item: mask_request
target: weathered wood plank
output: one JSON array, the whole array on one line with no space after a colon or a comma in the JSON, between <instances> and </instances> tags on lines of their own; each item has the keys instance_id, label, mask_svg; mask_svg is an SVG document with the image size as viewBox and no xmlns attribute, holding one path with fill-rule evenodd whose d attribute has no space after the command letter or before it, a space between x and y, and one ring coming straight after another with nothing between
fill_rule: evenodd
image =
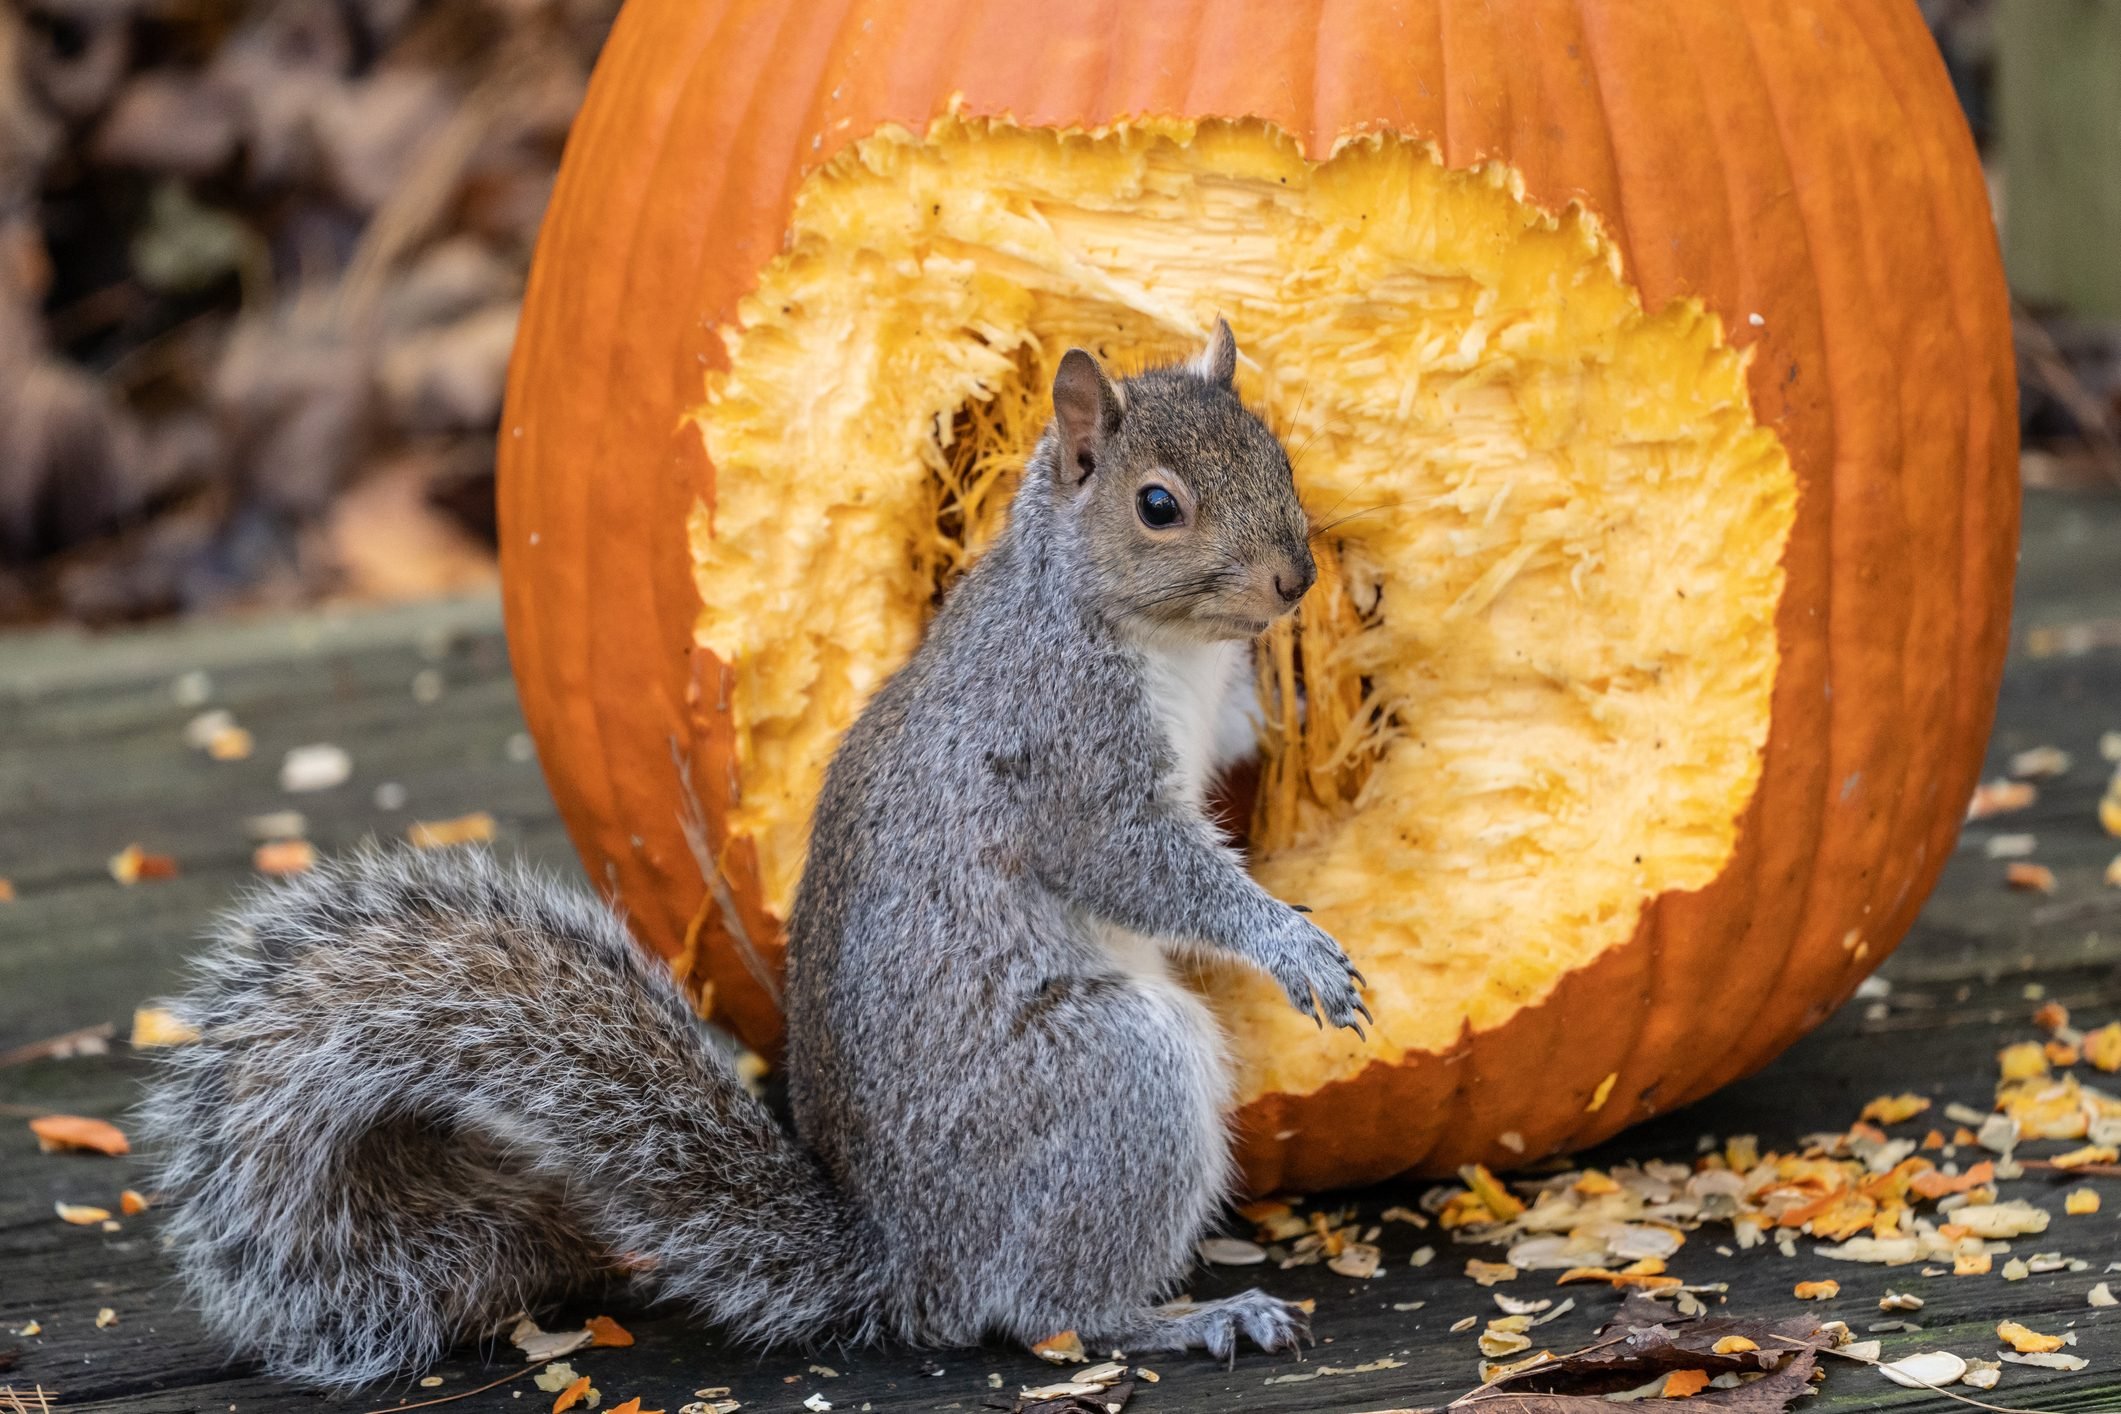
<instances>
[{"instance_id":1,"label":"weathered wood plank","mask_svg":"<svg viewBox=\"0 0 2121 1414\"><path fill-rule=\"evenodd\" d=\"M409 819L489 809L502 821L503 845L574 870L534 763L513 759L508 744L520 729L492 606L458 604L389 615L134 634L102 642L0 642L0 874L15 879L21 900L0 907L0 1049L97 1021L125 1024L134 1005L167 989L202 920L251 874L244 816L293 806L325 849L400 830ZM2027 745L2062 745L2080 762L2028 812L1970 829L1914 934L1889 965L1890 998L1855 1003L1766 1071L1693 1109L1640 1127L1593 1158L1691 1158L1701 1133L1758 1133L1769 1148L1848 1123L1872 1094L1906 1089L1983 1106L2000 1044L2029 1036L2030 986L2095 1023L2121 1014L2121 890L2104 889L2098 874L2117 847L2094 823L2100 732L2121 729L2121 652L2013 661L1990 766ZM467 1388L507 1369L469 1351L437 1367L446 1384L363 1402L327 1401L230 1366L183 1307L151 1213L110 1234L57 1222L54 1201L113 1203L145 1171L137 1160L37 1154L20 1116L37 1109L122 1117L147 1063L120 1045L109 1055L0 1068L0 1352L21 1351L1 1381L57 1389L65 1408L139 1411L360 1410ZM1259 1283L1316 1302L1319 1344L1302 1363L1245 1355L1230 1371L1198 1358L1150 1358L1163 1381L1139 1388L1133 1408L1148 1411L1387 1409L1441 1404L1475 1382L1474 1335L1448 1333L1460 1317L1496 1313L1490 1296L1461 1275L1467 1255L1497 1256L1387 1224L1383 1275L1358 1283L1317 1267L1286 1271L1202 1269L1193 1291L1207 1297ZM2064 1218L2019 1251L2063 1251L2095 1261L2087 1273L1956 1279L1753 1252L1719 1257L1713 1228L1694 1235L1672 1264L1688 1280L1729 1282L1732 1310L1785 1315L1797 1279L1832 1274L1844 1290L1825 1310L1862 1329L1887 1287L1923 1294L1922 1333L1885 1335L1887 1356L1932 1347L1992 1353L1994 1321L2008 1315L2049 1330L2073 1324L2092 1369L2074 1376L2009 1367L1995 1403L2057 1411L2121 1408L2121 1320L2085 1305L2085 1291L2121 1253L2121 1181L2092 1180L2106 1200L2101 1216ZM923 1356L898 1350L744 1353L676 1313L615 1307L640 1344L578 1356L610 1404L633 1395L673 1412L703 1387L728 1385L749 1410L796 1411L815 1392L842 1410L975 1410L1056 1372L1009 1348ZM2032 498L2020 630L2121 613L2121 500ZM251 761L216 764L185 750L169 680L197 667L258 742ZM1853 1368L1835 1368L1814 1408L1941 1411L1959 1406ZM288 746L328 739L354 755L354 779L334 792L288 798L274 776ZM1983 842L2004 832L2033 832L2061 884L2051 899L2008 892ZM182 878L123 890L105 873L106 856L132 839L181 857ZM1580 1309L1541 1331L1559 1349L1584 1340L1618 1303L1608 1292L1572 1288ZM547 1408L550 1401L523 1381L447 1407L465 1412ZM1353 1195L1367 1216L1417 1199L1419 1184ZM377 810L372 789L398 780L412 795L404 810ZM2062 1186L2026 1182L2012 1189L2059 1212ZM414 700L414 675L433 671L445 690L431 703ZM1419 1242L1440 1248L1430 1267L1407 1265ZM1522 1276L1509 1291L1546 1292L1550 1278ZM1315 1372L1394 1360L1362 1375ZM45 1329L34 1339L9 1334L33 1318ZM94 1327L100 1306L119 1313L115 1328Z\"/></svg>"}]
</instances>

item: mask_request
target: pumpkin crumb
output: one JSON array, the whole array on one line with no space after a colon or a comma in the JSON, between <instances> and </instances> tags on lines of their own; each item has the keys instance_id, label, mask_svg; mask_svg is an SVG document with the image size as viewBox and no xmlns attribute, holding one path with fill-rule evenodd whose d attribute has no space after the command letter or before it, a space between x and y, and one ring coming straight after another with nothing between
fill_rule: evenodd
<instances>
[{"instance_id":1,"label":"pumpkin crumb","mask_svg":"<svg viewBox=\"0 0 2121 1414\"><path fill-rule=\"evenodd\" d=\"M1661 1394L1662 1398L1686 1398L1709 1387L1711 1377L1706 1371L1698 1369L1673 1370L1666 1378Z\"/></svg>"},{"instance_id":2,"label":"pumpkin crumb","mask_svg":"<svg viewBox=\"0 0 2121 1414\"><path fill-rule=\"evenodd\" d=\"M552 1406L552 1414L564 1414L582 1402L585 1397L592 1397L591 1378L585 1374L577 1377L557 1395Z\"/></svg>"},{"instance_id":3,"label":"pumpkin crumb","mask_svg":"<svg viewBox=\"0 0 2121 1414\"><path fill-rule=\"evenodd\" d=\"M82 1151L112 1156L126 1155L130 1150L129 1140L117 1127L104 1120L68 1115L49 1115L31 1119L28 1123L43 1152Z\"/></svg>"},{"instance_id":4,"label":"pumpkin crumb","mask_svg":"<svg viewBox=\"0 0 2121 1414\"><path fill-rule=\"evenodd\" d=\"M2019 1354L2032 1354L2047 1353L2060 1350L2068 1342L2062 1337L2040 1333L2016 1321L2006 1320L1996 1325L1997 1336Z\"/></svg>"},{"instance_id":5,"label":"pumpkin crumb","mask_svg":"<svg viewBox=\"0 0 2121 1414\"><path fill-rule=\"evenodd\" d=\"M179 870L176 860L170 856L145 852L139 844L134 843L112 856L108 862L108 869L112 877L122 885L130 887L143 880L161 880L177 877Z\"/></svg>"},{"instance_id":6,"label":"pumpkin crumb","mask_svg":"<svg viewBox=\"0 0 2121 1414\"><path fill-rule=\"evenodd\" d=\"M407 827L407 841L418 849L442 848L469 843L489 842L494 839L497 827L494 817L488 812L480 811L453 818L436 821L416 821Z\"/></svg>"},{"instance_id":7,"label":"pumpkin crumb","mask_svg":"<svg viewBox=\"0 0 2121 1414\"><path fill-rule=\"evenodd\" d=\"M1054 1364L1086 1363L1088 1358L1078 1333L1072 1329L1059 1332L1033 1344L1031 1348L1040 1358Z\"/></svg>"},{"instance_id":8,"label":"pumpkin crumb","mask_svg":"<svg viewBox=\"0 0 2121 1414\"><path fill-rule=\"evenodd\" d=\"M283 840L257 845L253 855L253 867L257 872L270 876L285 876L307 872L315 866L316 852L313 845L305 840Z\"/></svg>"},{"instance_id":9,"label":"pumpkin crumb","mask_svg":"<svg viewBox=\"0 0 2121 1414\"><path fill-rule=\"evenodd\" d=\"M2006 881L2012 889L2052 894L2057 886L2056 876L2048 866L2019 861L2010 863L2006 869Z\"/></svg>"},{"instance_id":10,"label":"pumpkin crumb","mask_svg":"<svg viewBox=\"0 0 2121 1414\"><path fill-rule=\"evenodd\" d=\"M187 1044L199 1040L198 1030L180 1019L169 1009L158 1006L145 1006L135 1010L129 1044L136 1049Z\"/></svg>"},{"instance_id":11,"label":"pumpkin crumb","mask_svg":"<svg viewBox=\"0 0 2121 1414\"><path fill-rule=\"evenodd\" d=\"M591 1335L590 1346L595 1347L628 1347L636 1343L632 1334L608 1316L599 1315L589 1319L585 1324Z\"/></svg>"}]
</instances>

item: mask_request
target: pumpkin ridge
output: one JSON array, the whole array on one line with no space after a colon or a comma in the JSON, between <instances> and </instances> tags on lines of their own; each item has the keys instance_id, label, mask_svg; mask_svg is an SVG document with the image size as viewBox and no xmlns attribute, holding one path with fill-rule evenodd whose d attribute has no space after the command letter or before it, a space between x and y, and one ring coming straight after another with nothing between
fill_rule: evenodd
<instances>
[{"instance_id":1,"label":"pumpkin ridge","mask_svg":"<svg viewBox=\"0 0 2121 1414\"><path fill-rule=\"evenodd\" d=\"M1740 1008L1747 1020L1733 1031L1735 1038L1760 1037L1762 1018L1777 998L1792 959L1809 935L1806 925L1827 828L1825 811L1832 791L1831 748L1815 770L1814 795L1800 815L1807 823L1807 846L1801 851L1804 875L1791 926L1780 930L1780 943L1766 985L1753 986L1749 1004ZM1835 507L1832 489L1840 470L1840 438L1831 411L1823 429L1828 445L1821 457L1821 469L1798 487L1798 513L1784 561L1797 551L1799 536L1807 530L1806 499L1820 507L1812 534L1824 547L1828 578L1817 601L1818 635L1826 650L1820 690L1832 681L1832 635L1837 585L1833 576ZM1739 8L1732 21L1745 35L1745 49L1762 98L1772 118L1775 140L1787 167L1791 148L1788 126L1748 11ZM1755 1067L1743 1039L1728 1052L1726 1062L1708 1067L1719 1085ZM1795 206L1808 269L1817 270L1810 253L1816 248L1809 213L1798 199ZM1809 288L1823 332L1827 324L1827 297L1815 281ZM1827 370L1827 387L1833 388L1831 344L1823 335L1817 355ZM1778 614L1777 637L1782 637L1781 618L1801 611L1787 598ZM1830 695L1826 727L1831 742L1833 724Z\"/></svg>"}]
</instances>

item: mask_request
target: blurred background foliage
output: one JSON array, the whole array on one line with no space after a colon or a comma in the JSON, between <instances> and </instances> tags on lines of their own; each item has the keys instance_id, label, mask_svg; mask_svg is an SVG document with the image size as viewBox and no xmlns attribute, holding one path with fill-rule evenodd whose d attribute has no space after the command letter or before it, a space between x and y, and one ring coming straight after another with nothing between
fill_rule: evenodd
<instances>
[{"instance_id":1,"label":"blurred background foliage","mask_svg":"<svg viewBox=\"0 0 2121 1414\"><path fill-rule=\"evenodd\" d=\"M566 130L618 0L0 0L0 624L63 617L99 624L180 612L457 591L492 579L492 442L523 280ZM2121 0L1922 0L1992 174L2026 308L2019 319L2030 480L2040 484L2121 487L2121 308L2104 307L2101 275L2121 280L2121 226L2098 202L2121 197L2121 120L2105 146L2081 136L2121 94L2121 49L2108 59L2097 36L2121 45Z\"/></svg>"}]
</instances>

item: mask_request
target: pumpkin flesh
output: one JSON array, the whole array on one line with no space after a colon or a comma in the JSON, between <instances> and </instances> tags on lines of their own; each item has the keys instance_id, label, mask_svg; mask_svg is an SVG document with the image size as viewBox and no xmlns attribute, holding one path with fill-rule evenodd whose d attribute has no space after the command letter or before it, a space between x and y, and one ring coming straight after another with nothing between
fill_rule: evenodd
<instances>
[{"instance_id":1,"label":"pumpkin flesh","mask_svg":"<svg viewBox=\"0 0 2121 1414\"><path fill-rule=\"evenodd\" d=\"M1451 170L1429 145L1385 135L1349 139L1318 161L1268 123L1163 121L1063 132L946 115L919 134L891 127L855 142L798 187L784 245L719 334L729 365L709 372L690 420L717 475L686 527L700 607L695 642L727 668L732 765L725 831L754 852L762 907L784 919L799 875L809 814L835 743L870 694L913 650L940 591L994 532L1013 476L1044 420L1046 372L1068 346L1089 345L1123 368L1187 351L1223 313L1248 357L1239 385L1294 448L1299 489L1321 532L1322 586L1258 648L1263 763L1248 842L1255 875L1279 896L1308 904L1369 977L1373 1035L1320 1034L1253 972L1209 965L1197 976L1234 1040L1239 1100L1306 1094L1415 1052L1437 1052L1548 998L1561 977L1630 941L1653 898L1710 884L1729 862L1768 739L1785 550L1797 487L1783 444L1753 419L1745 358L1696 299L1645 309L1599 223L1580 208L1541 210L1502 163Z\"/></svg>"}]
</instances>

